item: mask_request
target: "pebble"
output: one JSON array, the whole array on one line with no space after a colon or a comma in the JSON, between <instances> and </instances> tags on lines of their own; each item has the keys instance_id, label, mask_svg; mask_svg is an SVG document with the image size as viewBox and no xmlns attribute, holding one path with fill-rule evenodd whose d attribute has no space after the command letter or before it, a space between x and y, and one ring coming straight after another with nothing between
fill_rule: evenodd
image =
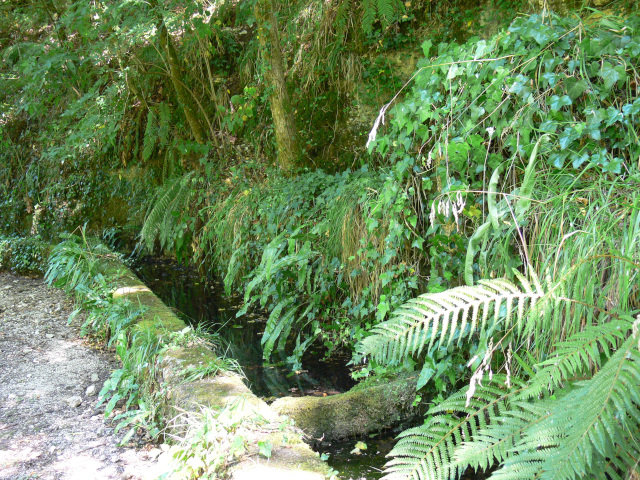
<instances>
[{"instance_id":1,"label":"pebble","mask_svg":"<svg viewBox=\"0 0 640 480\"><path fill-rule=\"evenodd\" d=\"M95 385L90 385L86 390L85 392L86 396L93 396L97 394L97 390Z\"/></svg>"},{"instance_id":2,"label":"pebble","mask_svg":"<svg viewBox=\"0 0 640 480\"><path fill-rule=\"evenodd\" d=\"M54 337L54 335L49 333L49 334L44 335L46 336L46 338L50 339Z\"/></svg>"},{"instance_id":3,"label":"pebble","mask_svg":"<svg viewBox=\"0 0 640 480\"><path fill-rule=\"evenodd\" d=\"M81 397L76 395L76 396L69 397L67 400L67 402L70 407L77 407L81 405L82 404L82 400Z\"/></svg>"},{"instance_id":4,"label":"pebble","mask_svg":"<svg viewBox=\"0 0 640 480\"><path fill-rule=\"evenodd\" d=\"M99 381L99 377L98 374L94 373L92 373L90 378L91 382L97 382Z\"/></svg>"}]
</instances>

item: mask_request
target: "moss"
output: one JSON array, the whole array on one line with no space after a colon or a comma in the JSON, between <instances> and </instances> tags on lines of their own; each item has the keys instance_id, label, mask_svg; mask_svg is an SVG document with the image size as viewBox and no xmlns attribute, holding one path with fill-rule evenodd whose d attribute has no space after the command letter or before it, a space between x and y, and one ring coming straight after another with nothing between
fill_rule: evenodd
<instances>
[{"instance_id":1,"label":"moss","mask_svg":"<svg viewBox=\"0 0 640 480\"><path fill-rule=\"evenodd\" d=\"M409 375L389 383L368 387L361 387L342 394L326 397L287 397L275 401L271 407L279 413L291 417L307 434L318 438L324 435L326 439L331 439L364 434L386 428L407 420L418 412L413 406L415 395L416 375Z\"/></svg>"}]
</instances>

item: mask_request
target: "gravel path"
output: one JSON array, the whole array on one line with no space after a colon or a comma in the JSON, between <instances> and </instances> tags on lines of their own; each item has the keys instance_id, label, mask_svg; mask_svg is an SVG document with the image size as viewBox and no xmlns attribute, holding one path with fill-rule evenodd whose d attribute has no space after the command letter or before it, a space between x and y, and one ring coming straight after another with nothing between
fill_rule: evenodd
<instances>
[{"instance_id":1,"label":"gravel path","mask_svg":"<svg viewBox=\"0 0 640 480\"><path fill-rule=\"evenodd\" d=\"M103 409L96 410L97 394L112 371L119 367L113 355L90 346L85 340L79 339L74 326L67 326L67 319L74 306L65 294L44 284L42 280L15 276L0 272L0 480L42 479L51 480L154 479L161 472L156 459L162 451L152 445L124 448L116 446L123 432L115 436L113 426L104 423Z\"/></svg>"}]
</instances>

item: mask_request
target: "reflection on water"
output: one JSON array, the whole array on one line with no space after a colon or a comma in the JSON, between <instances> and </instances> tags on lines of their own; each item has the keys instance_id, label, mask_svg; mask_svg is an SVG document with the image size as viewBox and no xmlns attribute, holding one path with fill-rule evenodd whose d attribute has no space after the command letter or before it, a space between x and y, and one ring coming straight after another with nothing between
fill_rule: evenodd
<instances>
[{"instance_id":1,"label":"reflection on water","mask_svg":"<svg viewBox=\"0 0 640 480\"><path fill-rule=\"evenodd\" d=\"M286 365L286 354L273 352L270 365L263 363L260 339L267 319L253 312L236 319L236 312L241 307L241 296L224 297L222 285L214 281L202 282L199 275L188 268L166 259L147 257L134 268L137 275L166 304L175 310L177 314L192 326L198 325L210 332L218 332L228 345L227 355L235 359L241 365L250 387L257 395L265 397L278 397L290 395L328 395L348 390L354 383L350 377L345 358L335 358L325 361L319 352L310 351L303 359L304 370L293 372Z\"/></svg>"}]
</instances>

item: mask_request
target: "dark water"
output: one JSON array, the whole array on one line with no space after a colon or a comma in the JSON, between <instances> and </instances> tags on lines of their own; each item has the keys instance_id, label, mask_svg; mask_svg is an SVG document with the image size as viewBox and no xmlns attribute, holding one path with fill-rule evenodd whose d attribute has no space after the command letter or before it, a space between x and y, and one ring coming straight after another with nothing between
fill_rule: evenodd
<instances>
[{"instance_id":1,"label":"dark water","mask_svg":"<svg viewBox=\"0 0 640 480\"><path fill-rule=\"evenodd\" d=\"M148 257L139 262L134 268L135 272L164 303L174 309L176 313L191 325L198 325L212 332L218 332L225 341L228 349L227 356L235 359L241 366L249 386L255 394L268 400L274 397L304 395L329 395L349 390L354 384L347 366L348 357L334 357L325 361L323 352L311 349L303 358L303 371L293 372L286 364L286 355L273 353L270 365L263 362L260 340L267 319L256 312L235 318L243 300L238 296L229 298L224 296L222 285L214 280L205 282L201 281L200 275L188 268L166 259ZM382 478L382 468L386 461L385 456L391 449L396 431L384 434L335 442L321 442L314 445L315 450L327 456L329 465L340 472L340 479L373 480ZM359 440L367 444L367 449L351 454Z\"/></svg>"},{"instance_id":2,"label":"dark water","mask_svg":"<svg viewBox=\"0 0 640 480\"><path fill-rule=\"evenodd\" d=\"M303 359L304 370L294 372L286 366L286 355L274 352L269 365L263 362L260 340L267 318L253 312L236 319L242 298L238 297L224 297L222 285L215 281L202 282L199 275L188 268L163 258L146 258L133 268L136 273L152 291L190 325L198 325L210 332L217 332L225 342L228 349L227 356L235 359L240 364L250 387L256 395L268 398L273 397L305 395L324 395L346 391L355 384L346 365L348 358L333 358L325 361L321 352L311 350Z\"/></svg>"}]
</instances>

